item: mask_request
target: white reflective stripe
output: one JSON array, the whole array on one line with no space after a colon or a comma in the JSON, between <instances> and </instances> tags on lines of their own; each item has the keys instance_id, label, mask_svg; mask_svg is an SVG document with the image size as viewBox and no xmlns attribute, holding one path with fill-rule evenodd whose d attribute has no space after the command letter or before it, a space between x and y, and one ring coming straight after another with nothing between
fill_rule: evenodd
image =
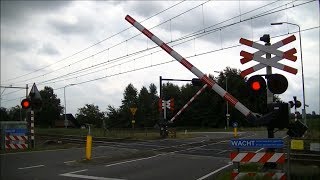
<instances>
[{"instance_id":1,"label":"white reflective stripe","mask_svg":"<svg viewBox=\"0 0 320 180\"><path fill-rule=\"evenodd\" d=\"M34 140L35 139L34 136L31 136L31 140Z\"/></svg>"},{"instance_id":2,"label":"white reflective stripe","mask_svg":"<svg viewBox=\"0 0 320 180\"><path fill-rule=\"evenodd\" d=\"M34 134L34 129L31 129L31 133Z\"/></svg>"},{"instance_id":3,"label":"white reflective stripe","mask_svg":"<svg viewBox=\"0 0 320 180\"><path fill-rule=\"evenodd\" d=\"M233 159L231 160L234 162L239 162L249 153L238 153L236 157Z\"/></svg>"},{"instance_id":4,"label":"white reflective stripe","mask_svg":"<svg viewBox=\"0 0 320 180\"><path fill-rule=\"evenodd\" d=\"M254 57L254 60L263 64L271 66L277 68L281 70L283 70L284 66L283 64L276 62L278 61L282 59L283 59L283 58L276 56L276 57L269 59L271 60L260 57Z\"/></svg>"},{"instance_id":5,"label":"white reflective stripe","mask_svg":"<svg viewBox=\"0 0 320 180\"><path fill-rule=\"evenodd\" d=\"M251 162L257 162L266 154L264 153L257 153L248 161Z\"/></svg>"},{"instance_id":6,"label":"white reflective stripe","mask_svg":"<svg viewBox=\"0 0 320 180\"><path fill-rule=\"evenodd\" d=\"M247 173L240 173L236 176L237 178L235 179L239 180L237 179L242 179L243 177L247 175Z\"/></svg>"},{"instance_id":7,"label":"white reflective stripe","mask_svg":"<svg viewBox=\"0 0 320 180\"><path fill-rule=\"evenodd\" d=\"M175 50L171 51L170 55L176 59L176 60L180 62L183 58L182 56L175 51L173 51Z\"/></svg>"},{"instance_id":8,"label":"white reflective stripe","mask_svg":"<svg viewBox=\"0 0 320 180\"><path fill-rule=\"evenodd\" d=\"M203 73L198 69L194 66L193 66L190 71L194 74L200 79L204 76L204 73Z\"/></svg>"},{"instance_id":9,"label":"white reflective stripe","mask_svg":"<svg viewBox=\"0 0 320 180\"><path fill-rule=\"evenodd\" d=\"M283 154L284 153L274 153L273 156L266 162L277 162Z\"/></svg>"},{"instance_id":10,"label":"white reflective stripe","mask_svg":"<svg viewBox=\"0 0 320 180\"><path fill-rule=\"evenodd\" d=\"M235 105L234 107L238 110L243 114L246 116L248 116L250 113L251 112L248 108L238 101Z\"/></svg>"},{"instance_id":11,"label":"white reflective stripe","mask_svg":"<svg viewBox=\"0 0 320 180\"><path fill-rule=\"evenodd\" d=\"M159 46L161 46L163 43L163 41L158 38L158 37L154 35L154 36L151 37L151 40Z\"/></svg>"},{"instance_id":12,"label":"white reflective stripe","mask_svg":"<svg viewBox=\"0 0 320 180\"><path fill-rule=\"evenodd\" d=\"M212 89L222 97L224 97L227 92L216 83L212 86Z\"/></svg>"},{"instance_id":13,"label":"white reflective stripe","mask_svg":"<svg viewBox=\"0 0 320 180\"><path fill-rule=\"evenodd\" d=\"M285 177L285 173L275 173L272 177L272 179L281 179L284 175Z\"/></svg>"},{"instance_id":14,"label":"white reflective stripe","mask_svg":"<svg viewBox=\"0 0 320 180\"><path fill-rule=\"evenodd\" d=\"M144 27L139 23L135 21L133 25L135 27L140 31L142 32L144 29Z\"/></svg>"},{"instance_id":15,"label":"white reflective stripe","mask_svg":"<svg viewBox=\"0 0 320 180\"><path fill-rule=\"evenodd\" d=\"M17 149L13 144L9 144L10 148L13 149Z\"/></svg>"},{"instance_id":16,"label":"white reflective stripe","mask_svg":"<svg viewBox=\"0 0 320 180\"><path fill-rule=\"evenodd\" d=\"M271 54L275 54L274 55L282 57L283 56L283 52L276 49L275 47L271 46L265 46L258 43L253 42L253 43L252 47L263 51Z\"/></svg>"}]
</instances>

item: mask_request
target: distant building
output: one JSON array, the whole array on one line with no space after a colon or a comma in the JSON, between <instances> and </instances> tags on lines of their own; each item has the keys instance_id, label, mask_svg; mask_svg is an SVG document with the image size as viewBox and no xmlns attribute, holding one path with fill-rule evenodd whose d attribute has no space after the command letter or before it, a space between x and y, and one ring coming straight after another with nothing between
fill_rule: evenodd
<instances>
[{"instance_id":1,"label":"distant building","mask_svg":"<svg viewBox=\"0 0 320 180\"><path fill-rule=\"evenodd\" d=\"M80 128L81 126L81 124L76 120L74 116L70 113L71 114L66 114L66 115L68 122L68 127L71 128ZM59 119L55 121L55 127L59 128L63 128L65 127L64 122L65 118L65 114L62 114Z\"/></svg>"}]
</instances>

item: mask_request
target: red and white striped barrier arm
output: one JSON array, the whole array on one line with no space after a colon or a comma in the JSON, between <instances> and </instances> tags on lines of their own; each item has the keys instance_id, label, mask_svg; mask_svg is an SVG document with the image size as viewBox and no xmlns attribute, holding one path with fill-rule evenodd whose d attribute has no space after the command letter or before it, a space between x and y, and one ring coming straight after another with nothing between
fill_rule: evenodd
<instances>
[{"instance_id":1,"label":"red and white striped barrier arm","mask_svg":"<svg viewBox=\"0 0 320 180\"><path fill-rule=\"evenodd\" d=\"M206 83L191 99L187 102L188 103L184 105L177 113L169 122L172 123L177 117L178 116L194 101L196 97L202 93L208 85Z\"/></svg>"},{"instance_id":2,"label":"red and white striped barrier arm","mask_svg":"<svg viewBox=\"0 0 320 180\"><path fill-rule=\"evenodd\" d=\"M277 173L260 173L248 172L238 173L232 172L232 174L231 175L233 180L237 180L242 179L245 177L252 177L256 176L269 177L271 179L282 180L286 180L286 174L281 172Z\"/></svg>"},{"instance_id":3,"label":"red and white striped barrier arm","mask_svg":"<svg viewBox=\"0 0 320 180\"><path fill-rule=\"evenodd\" d=\"M243 114L247 117L248 121L255 123L256 119L255 113L252 112L235 98L218 85L215 81L211 79L184 58L156 36L134 19L130 16L128 15L124 18L141 32L145 35L164 50L189 70L206 84L217 93Z\"/></svg>"},{"instance_id":4,"label":"red and white striped barrier arm","mask_svg":"<svg viewBox=\"0 0 320 180\"><path fill-rule=\"evenodd\" d=\"M237 152L231 152L230 157L231 161L234 162L254 162L265 163L269 162L280 163L284 163L285 161L285 157L284 153L271 153L263 152L259 153L249 152L245 152L241 153Z\"/></svg>"}]
</instances>

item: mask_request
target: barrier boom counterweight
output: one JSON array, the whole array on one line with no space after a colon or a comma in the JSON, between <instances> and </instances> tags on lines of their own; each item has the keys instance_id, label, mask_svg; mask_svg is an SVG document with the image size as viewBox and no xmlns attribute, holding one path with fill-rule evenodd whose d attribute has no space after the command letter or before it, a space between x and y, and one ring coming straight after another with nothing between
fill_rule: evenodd
<instances>
[{"instance_id":1,"label":"barrier boom counterweight","mask_svg":"<svg viewBox=\"0 0 320 180\"><path fill-rule=\"evenodd\" d=\"M203 82L206 84L223 98L227 101L244 115L247 117L248 121L252 123L256 123L257 118L253 112L252 112L235 98L227 92L221 87L213 80L211 79L194 66L184 58L165 43L138 22L130 16L128 14L125 18L125 19L136 28L150 39L164 50L184 66L195 75Z\"/></svg>"}]
</instances>

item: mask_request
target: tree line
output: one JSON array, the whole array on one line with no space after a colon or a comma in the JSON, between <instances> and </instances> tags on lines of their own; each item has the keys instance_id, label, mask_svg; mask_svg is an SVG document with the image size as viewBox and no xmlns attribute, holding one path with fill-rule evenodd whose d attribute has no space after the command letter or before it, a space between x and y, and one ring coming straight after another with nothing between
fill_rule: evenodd
<instances>
[{"instance_id":1,"label":"tree line","mask_svg":"<svg viewBox=\"0 0 320 180\"><path fill-rule=\"evenodd\" d=\"M131 82L124 90L120 108L108 105L105 111L99 109L99 106L92 104L85 104L84 107L79 108L75 116L78 121L82 124L91 124L98 128L102 127L111 128L124 128L131 127L132 120L135 120L135 127L154 127L163 116L159 110L159 97L156 85L152 83L147 87L143 86L139 91ZM178 126L209 127L220 128L226 126L226 113L227 115L226 101L210 89L207 88L204 92L197 97L190 106L185 109L175 121L173 125ZM222 88L228 87L228 92L238 99L244 105L254 112L262 113L266 113L266 90L259 94L251 93L247 87L245 81L246 79L240 76L240 70L227 67L216 77L210 74L209 77L216 81ZM40 91L43 103L42 110L36 113L36 126L45 127L54 127L55 120L60 119L63 112L63 107L60 100L53 91L52 87L46 87ZM180 86L167 82L162 85L162 92L163 100L168 100L174 97L174 111L167 110L167 119L170 120L195 94L201 87L194 86L190 83ZM18 106L8 109L1 107L1 120L23 120L25 117L25 111ZM237 110L229 105L230 125L235 121L242 126L247 126L249 125L242 114ZM130 112L130 108L137 108L135 116ZM276 101L281 101L276 95Z\"/></svg>"}]
</instances>

